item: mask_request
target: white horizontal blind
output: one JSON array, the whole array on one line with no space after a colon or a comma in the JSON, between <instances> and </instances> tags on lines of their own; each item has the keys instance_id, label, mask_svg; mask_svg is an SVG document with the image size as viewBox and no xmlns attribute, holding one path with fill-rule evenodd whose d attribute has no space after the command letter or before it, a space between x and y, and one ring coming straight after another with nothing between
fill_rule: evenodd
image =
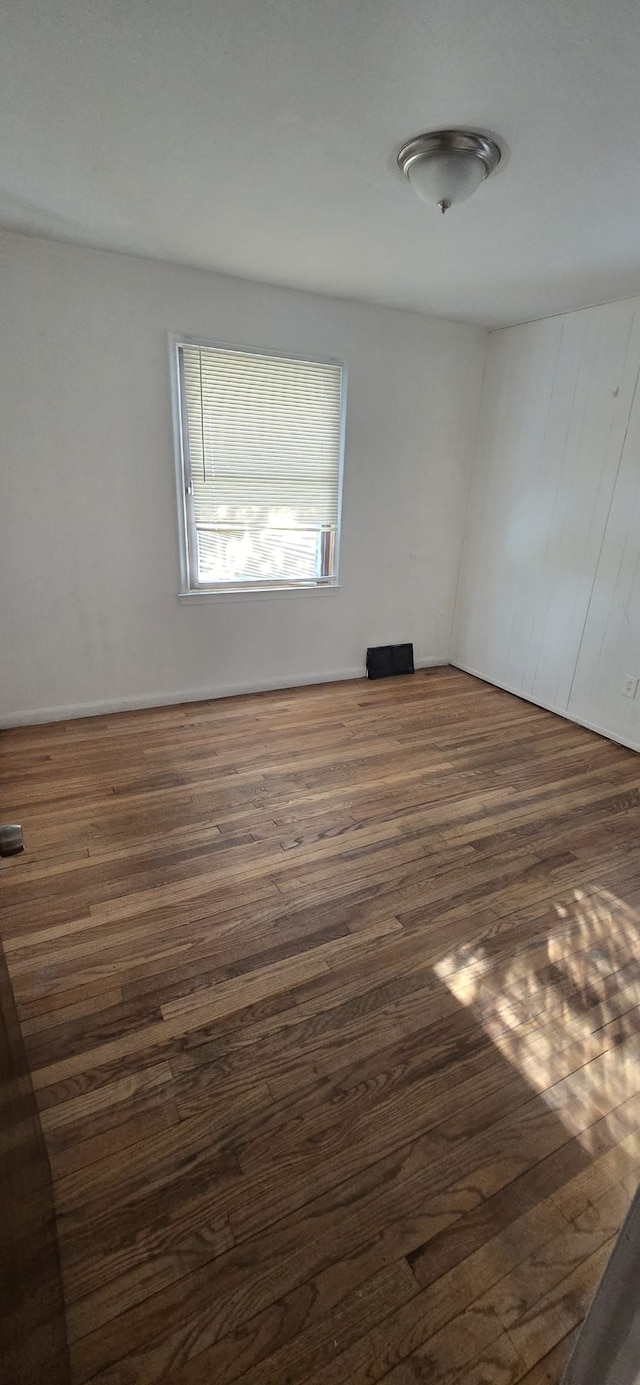
<instances>
[{"instance_id":1,"label":"white horizontal blind","mask_svg":"<svg viewBox=\"0 0 640 1385\"><path fill-rule=\"evenodd\" d=\"M342 368L334 363L300 361L183 343L179 348L188 495L191 579L196 585L279 584L309 583L332 580L339 505L342 410Z\"/></svg>"}]
</instances>

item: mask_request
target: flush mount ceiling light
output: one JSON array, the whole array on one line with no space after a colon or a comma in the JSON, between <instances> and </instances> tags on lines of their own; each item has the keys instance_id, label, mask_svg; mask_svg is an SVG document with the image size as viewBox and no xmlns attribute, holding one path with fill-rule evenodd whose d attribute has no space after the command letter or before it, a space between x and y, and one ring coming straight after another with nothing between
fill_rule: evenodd
<instances>
[{"instance_id":1,"label":"flush mount ceiling light","mask_svg":"<svg viewBox=\"0 0 640 1385\"><path fill-rule=\"evenodd\" d=\"M398 165L409 181L416 194L424 201L435 203L444 214L453 204L467 199L497 167L501 158L501 150L492 138L473 131L454 129L442 129L418 135L406 143L397 154Z\"/></svg>"}]
</instances>

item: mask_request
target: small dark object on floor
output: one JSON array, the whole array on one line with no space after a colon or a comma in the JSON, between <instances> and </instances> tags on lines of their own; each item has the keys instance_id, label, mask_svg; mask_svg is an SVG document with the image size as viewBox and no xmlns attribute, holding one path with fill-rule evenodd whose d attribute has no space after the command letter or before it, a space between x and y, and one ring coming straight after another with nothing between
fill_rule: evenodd
<instances>
[{"instance_id":1,"label":"small dark object on floor","mask_svg":"<svg viewBox=\"0 0 640 1385\"><path fill-rule=\"evenodd\" d=\"M404 644L367 648L366 664L367 678L376 679L403 674L414 673L413 646L411 642Z\"/></svg>"},{"instance_id":2,"label":"small dark object on floor","mask_svg":"<svg viewBox=\"0 0 640 1385\"><path fill-rule=\"evenodd\" d=\"M24 844L21 825L16 824L6 824L0 826L0 857L4 857L20 853L24 850Z\"/></svg>"}]
</instances>

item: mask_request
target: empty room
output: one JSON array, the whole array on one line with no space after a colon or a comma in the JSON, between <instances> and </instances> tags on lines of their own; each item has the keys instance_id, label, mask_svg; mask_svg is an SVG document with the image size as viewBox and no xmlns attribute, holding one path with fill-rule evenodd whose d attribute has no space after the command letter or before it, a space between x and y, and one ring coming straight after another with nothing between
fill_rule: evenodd
<instances>
[{"instance_id":1,"label":"empty room","mask_svg":"<svg viewBox=\"0 0 640 1385\"><path fill-rule=\"evenodd\" d=\"M0 1080L0 1385L636 1385L640 1377L640 225L639 12L631 0L211 0L6 0L0 20Z\"/></svg>"}]
</instances>

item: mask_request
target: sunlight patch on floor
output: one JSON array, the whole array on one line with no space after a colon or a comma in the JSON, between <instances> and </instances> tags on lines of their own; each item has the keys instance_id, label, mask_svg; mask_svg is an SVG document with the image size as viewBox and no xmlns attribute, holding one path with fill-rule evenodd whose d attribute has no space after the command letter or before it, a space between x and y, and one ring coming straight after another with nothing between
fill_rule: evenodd
<instances>
[{"instance_id":1,"label":"sunlight patch on floor","mask_svg":"<svg viewBox=\"0 0 640 1385\"><path fill-rule=\"evenodd\" d=\"M494 1044L589 1151L593 1147L589 1128L603 1116L614 1141L626 1139L633 1128L623 1104L640 1091L640 915L606 889L595 887L589 890L574 889L568 899L553 904L554 916L548 935L504 958L505 935L499 933L481 945L464 947L437 962L435 972L460 1003L470 1008Z\"/></svg>"}]
</instances>

